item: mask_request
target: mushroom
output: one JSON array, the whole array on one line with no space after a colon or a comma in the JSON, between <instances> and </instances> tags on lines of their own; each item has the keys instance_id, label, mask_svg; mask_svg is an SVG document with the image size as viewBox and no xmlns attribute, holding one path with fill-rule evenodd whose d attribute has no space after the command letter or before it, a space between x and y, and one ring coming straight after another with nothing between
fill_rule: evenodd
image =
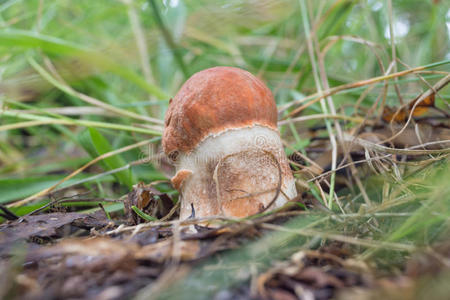
<instances>
[{"instance_id":1,"label":"mushroom","mask_svg":"<svg viewBox=\"0 0 450 300\"><path fill-rule=\"evenodd\" d=\"M268 209L278 208L297 195L294 179L284 151L277 127L277 108L271 92L263 82L248 72L235 67L214 67L197 73L187 80L174 98L170 100L169 106L165 119L165 126L162 141L163 150L176 167L176 174L171 180L173 185L180 193L181 208L180 219L186 219L194 213L196 217L220 216L237 217L244 217L258 213Z\"/></svg>"}]
</instances>

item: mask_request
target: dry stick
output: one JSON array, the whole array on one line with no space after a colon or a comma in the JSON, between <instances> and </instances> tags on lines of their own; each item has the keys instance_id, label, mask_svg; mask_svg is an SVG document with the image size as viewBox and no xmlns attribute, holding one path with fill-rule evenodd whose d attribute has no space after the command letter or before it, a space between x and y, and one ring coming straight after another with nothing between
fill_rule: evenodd
<instances>
[{"instance_id":1,"label":"dry stick","mask_svg":"<svg viewBox=\"0 0 450 300\"><path fill-rule=\"evenodd\" d=\"M388 154L384 156L371 157L368 159L361 160L357 161L353 161L350 163L348 163L339 167L334 171L336 171L343 169L352 165L355 165L374 160L376 160L390 157L391 155L392 154ZM309 182L315 181L317 180L327 176L331 174L333 171L328 171L326 172L321 174L315 177L308 180L306 181Z\"/></svg>"},{"instance_id":2,"label":"dry stick","mask_svg":"<svg viewBox=\"0 0 450 300\"><path fill-rule=\"evenodd\" d=\"M71 199L64 198L60 199L56 199L49 202L43 206L36 209L21 217L23 217L30 216L42 211L47 208L53 205L66 203L83 202L113 202L111 203L118 202L123 202L122 200L118 199L95 198L83 199Z\"/></svg>"},{"instance_id":3,"label":"dry stick","mask_svg":"<svg viewBox=\"0 0 450 300\"><path fill-rule=\"evenodd\" d=\"M346 40L351 42L358 43L362 44L368 47L369 49L375 56L381 71L381 73L386 75L385 69L381 58L375 50L374 48L376 44L372 42L359 37L349 36L344 35L340 36L333 36L326 38L332 40L327 44L326 44L322 51L324 56L335 43L340 40ZM373 89L375 86L372 84L360 97L355 105L354 111L356 112L358 108L360 101L362 101L371 89ZM385 102L388 86L388 82L389 81L385 80L383 90L384 88L384 95L382 103L381 108L383 107Z\"/></svg>"},{"instance_id":4,"label":"dry stick","mask_svg":"<svg viewBox=\"0 0 450 300\"><path fill-rule=\"evenodd\" d=\"M3 211L3 214L1 214L2 217L8 220L16 220L20 218L16 215L6 207L4 205L0 205L0 210Z\"/></svg>"},{"instance_id":5,"label":"dry stick","mask_svg":"<svg viewBox=\"0 0 450 300\"><path fill-rule=\"evenodd\" d=\"M172 217L178 209L180 206L180 201L177 201L177 202L167 214L168 215L166 215L160 219L161 222L166 221Z\"/></svg>"},{"instance_id":6,"label":"dry stick","mask_svg":"<svg viewBox=\"0 0 450 300\"><path fill-rule=\"evenodd\" d=\"M449 73L444 71L435 70L425 71L425 70L423 71L419 72L424 74L441 75L446 75ZM396 59L403 65L408 68L412 68L404 62L402 61L398 58Z\"/></svg>"},{"instance_id":7,"label":"dry stick","mask_svg":"<svg viewBox=\"0 0 450 300\"><path fill-rule=\"evenodd\" d=\"M360 110L360 106L362 102L367 96L375 87L375 85L373 84L371 85L369 85L361 94L357 100L353 108L354 113L356 113ZM367 123L367 120L365 120L366 122L364 123Z\"/></svg>"},{"instance_id":8,"label":"dry stick","mask_svg":"<svg viewBox=\"0 0 450 300\"><path fill-rule=\"evenodd\" d=\"M415 74L419 79L420 80L430 89L432 89L436 94L436 92L433 87L423 76L418 73L419 74ZM409 65L403 62L399 59L397 57L397 61L403 65L403 66L407 68L412 68ZM448 75L448 73L444 71L442 75ZM409 104L410 103L407 103L403 105L405 106ZM435 96L439 96L438 94Z\"/></svg>"},{"instance_id":9,"label":"dry stick","mask_svg":"<svg viewBox=\"0 0 450 300\"><path fill-rule=\"evenodd\" d=\"M327 209L328 209L330 210L331 209L327 207L327 201L325 193L322 188L322 187L318 181L315 181L314 183L318 190L319 190L321 198L322 198L323 203ZM331 173L333 173L332 171Z\"/></svg>"},{"instance_id":10,"label":"dry stick","mask_svg":"<svg viewBox=\"0 0 450 300\"><path fill-rule=\"evenodd\" d=\"M62 107L45 108L45 111L53 114L57 114L69 116L74 115L99 115L112 116L114 115L102 108L94 106L66 106ZM41 110L35 109L9 109L10 112L24 113L33 114L37 114L41 113Z\"/></svg>"},{"instance_id":11,"label":"dry stick","mask_svg":"<svg viewBox=\"0 0 450 300\"><path fill-rule=\"evenodd\" d=\"M438 144L450 143L450 140L439 141L431 142L425 144L419 145L405 149L399 149L387 147L379 144L376 144L366 140L352 136L348 134L344 134L344 140L348 142L356 143L365 148L375 151L398 155L410 155L412 156L432 154L442 154L450 153L450 148L439 149L423 150L412 150L416 148Z\"/></svg>"},{"instance_id":12,"label":"dry stick","mask_svg":"<svg viewBox=\"0 0 450 300\"><path fill-rule=\"evenodd\" d=\"M94 164L106 158L128 151L154 142L154 139L148 140L133 144L101 155L86 164L80 168L76 170L52 186L32 195L20 201L15 202L8 205L8 207L15 207L23 205L32 201L38 198L46 195L52 191L58 186L68 180L72 178Z\"/></svg>"},{"instance_id":13,"label":"dry stick","mask_svg":"<svg viewBox=\"0 0 450 300\"><path fill-rule=\"evenodd\" d=\"M368 46L369 48L373 53L376 57L379 65L382 69L383 67L381 63L382 59L381 58L376 52L374 48L378 46L377 44L371 41L365 39L358 36L344 35L340 35L338 36L330 36L326 37L326 40L330 40L323 48L323 52L328 52L329 49L332 45L341 40L345 40L351 42L357 43Z\"/></svg>"},{"instance_id":14,"label":"dry stick","mask_svg":"<svg viewBox=\"0 0 450 300\"><path fill-rule=\"evenodd\" d=\"M351 117L343 115L333 114L313 114L315 115L310 115L298 117L290 119L284 120L278 122L278 126L286 125L286 124L298 122L303 122L311 120L322 120L326 118L331 119L336 119L345 120L357 123L361 123L365 121L365 119L360 117Z\"/></svg>"},{"instance_id":15,"label":"dry stick","mask_svg":"<svg viewBox=\"0 0 450 300\"><path fill-rule=\"evenodd\" d=\"M396 73L393 73L388 75L384 75L364 80L335 87L321 93L316 93L301 99L293 101L288 104L283 106L279 108L279 113L283 112L294 105L300 104L311 100L313 100L297 108L284 117L283 119L289 118L315 103L326 97L337 93L344 90L351 89L387 80L398 77L404 76L412 73L419 72L428 68L435 67L446 64L450 63L450 60L446 60L446 61L418 67Z\"/></svg>"},{"instance_id":16,"label":"dry stick","mask_svg":"<svg viewBox=\"0 0 450 300\"><path fill-rule=\"evenodd\" d=\"M113 235L125 232L131 232L135 231L137 226L141 229L151 228L158 227L165 227L172 226L174 223L179 222L180 226L186 226L196 224L222 222L222 226L232 225L237 224L252 225L256 225L264 222L268 222L274 219L281 217L286 217L295 216L299 215L306 214L305 211L300 211L295 211L279 212L256 218L257 219L242 218L219 216L198 218L188 219L180 221L179 220L163 221L157 221L131 226L120 225L120 226L105 233L105 235Z\"/></svg>"},{"instance_id":17,"label":"dry stick","mask_svg":"<svg viewBox=\"0 0 450 300\"><path fill-rule=\"evenodd\" d=\"M435 92L436 96L438 97L445 103L444 97L443 99L440 94L435 91L433 86L422 76L418 73L419 74L414 74L431 89ZM450 113L435 106L431 107L441 113L448 118L450 118ZM447 75L450 73L446 72L432 71L426 72L424 71L423 73L439 74L443 75ZM399 63L408 68L410 68L410 66L403 62L399 59L397 59Z\"/></svg>"},{"instance_id":18,"label":"dry stick","mask_svg":"<svg viewBox=\"0 0 450 300\"><path fill-rule=\"evenodd\" d=\"M20 122L12 124L8 124L6 125L0 126L0 132L2 131L6 131L15 129L24 128L28 128L30 127L48 124L52 121L26 121L24 122Z\"/></svg>"},{"instance_id":19,"label":"dry stick","mask_svg":"<svg viewBox=\"0 0 450 300\"><path fill-rule=\"evenodd\" d=\"M162 136L162 134L164 129L164 127L155 125L151 125L143 124L132 123L132 125L138 128L141 128L148 129L160 132Z\"/></svg>"}]
</instances>

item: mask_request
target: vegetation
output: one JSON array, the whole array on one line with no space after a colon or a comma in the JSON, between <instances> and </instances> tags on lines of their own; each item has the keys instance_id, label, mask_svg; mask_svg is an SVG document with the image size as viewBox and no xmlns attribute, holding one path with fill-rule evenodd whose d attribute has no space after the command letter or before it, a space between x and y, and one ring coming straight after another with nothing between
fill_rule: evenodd
<instances>
[{"instance_id":1,"label":"vegetation","mask_svg":"<svg viewBox=\"0 0 450 300\"><path fill-rule=\"evenodd\" d=\"M284 216L274 224L264 219L273 214L240 220L240 226L254 226L264 237L247 239L225 249L235 248L189 265L190 273L175 259L158 279L147 282L129 294L136 297L209 298L224 290L237 294L235 288L244 284L261 297L276 298L258 287L255 278L296 253L320 249L337 244L367 273L377 277L403 275L413 253L429 253L448 269L430 272L433 279L419 277L409 288L421 295L440 297L449 275L449 254L435 245L449 245L450 195L448 180L450 173L449 151L450 11L445 1L418 0L310 1L266 0L228 1L186 0L48 1L0 0L0 203L4 209L0 221L7 224L8 212L18 217L32 213L36 215L58 211L86 213L103 212L115 222L112 231L125 222L123 202L135 184L147 183L176 204L178 194L169 183L171 169L162 154L160 145L164 116L170 99L189 76L200 70L219 65L241 67L262 78L272 90L279 108L280 130L303 196L288 218ZM147 226L175 226L175 212L164 218L134 205L132 210L144 219ZM0 284L0 295L20 295L18 291ZM394 291L377 282L378 292L395 297ZM7 267L11 275L21 268L13 264ZM217 220L234 228L236 220ZM369 295L375 299L378 294L368 288Z\"/></svg>"}]
</instances>

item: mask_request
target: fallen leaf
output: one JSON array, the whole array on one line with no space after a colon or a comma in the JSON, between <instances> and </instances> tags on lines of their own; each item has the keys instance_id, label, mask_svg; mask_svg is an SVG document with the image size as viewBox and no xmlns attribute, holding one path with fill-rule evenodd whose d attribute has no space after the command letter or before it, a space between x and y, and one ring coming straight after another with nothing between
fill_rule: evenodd
<instances>
[{"instance_id":1,"label":"fallen leaf","mask_svg":"<svg viewBox=\"0 0 450 300\"><path fill-rule=\"evenodd\" d=\"M406 121L412 111L412 117L417 117L422 115L426 113L430 107L434 107L435 99L435 94L433 93L427 97L415 106L419 97L417 97L413 100L408 103L408 108L400 109L396 109L386 106L385 105L384 110L382 116L383 120L389 123L393 121L398 123ZM414 108L414 111L411 110Z\"/></svg>"}]
</instances>

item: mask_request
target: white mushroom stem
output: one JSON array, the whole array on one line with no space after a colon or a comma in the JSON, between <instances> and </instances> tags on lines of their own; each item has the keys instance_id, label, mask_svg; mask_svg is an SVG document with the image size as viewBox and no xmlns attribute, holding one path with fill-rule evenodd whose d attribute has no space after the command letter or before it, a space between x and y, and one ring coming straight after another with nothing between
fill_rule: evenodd
<instances>
[{"instance_id":1,"label":"white mushroom stem","mask_svg":"<svg viewBox=\"0 0 450 300\"><path fill-rule=\"evenodd\" d=\"M177 173L172 180L180 190L181 198L181 219L185 219L192 215L192 205L197 217L212 216L216 215L244 217L266 210L279 207L297 195L295 184L278 132L270 128L262 126L253 126L244 128L232 129L207 137L190 153L180 153L176 162Z\"/></svg>"}]
</instances>

